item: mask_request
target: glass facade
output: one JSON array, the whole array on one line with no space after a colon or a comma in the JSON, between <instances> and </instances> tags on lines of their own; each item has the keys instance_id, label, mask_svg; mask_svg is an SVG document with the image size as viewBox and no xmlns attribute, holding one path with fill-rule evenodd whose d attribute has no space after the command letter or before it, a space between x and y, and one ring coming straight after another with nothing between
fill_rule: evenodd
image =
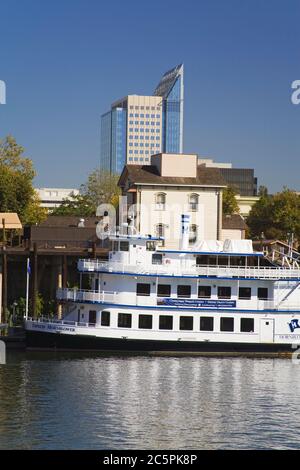
<instances>
[{"instance_id":1,"label":"glass facade","mask_svg":"<svg viewBox=\"0 0 300 470\"><path fill-rule=\"evenodd\" d=\"M101 168L116 174L121 173L123 168L126 163L126 139L127 131L126 133L127 119L127 110L123 108L113 108L110 112L103 114L101 121Z\"/></svg>"},{"instance_id":2,"label":"glass facade","mask_svg":"<svg viewBox=\"0 0 300 470\"><path fill-rule=\"evenodd\" d=\"M101 167L105 170L110 171L111 157L111 115L112 115L111 111L110 111L101 116Z\"/></svg>"},{"instance_id":3,"label":"glass facade","mask_svg":"<svg viewBox=\"0 0 300 470\"><path fill-rule=\"evenodd\" d=\"M183 110L184 94L183 71L183 65L181 64L165 74L159 84L154 93L155 96L162 96L163 100L163 111L162 134L162 151L168 153L183 153Z\"/></svg>"},{"instance_id":4,"label":"glass facade","mask_svg":"<svg viewBox=\"0 0 300 470\"><path fill-rule=\"evenodd\" d=\"M127 163L136 164L150 164L150 155L161 152L170 153L183 153L183 66L182 64L164 74L157 88L152 96L129 95L113 104L111 110L103 115L101 119L101 167L109 172L120 174ZM149 140L154 142L144 142ZM145 150L145 146L150 149Z\"/></svg>"}]
</instances>

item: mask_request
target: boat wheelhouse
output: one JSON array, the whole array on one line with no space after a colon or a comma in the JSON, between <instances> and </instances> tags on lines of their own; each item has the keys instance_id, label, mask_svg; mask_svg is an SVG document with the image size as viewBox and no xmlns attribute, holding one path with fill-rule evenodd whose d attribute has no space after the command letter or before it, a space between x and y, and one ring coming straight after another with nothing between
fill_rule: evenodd
<instances>
[{"instance_id":1,"label":"boat wheelhouse","mask_svg":"<svg viewBox=\"0 0 300 470\"><path fill-rule=\"evenodd\" d=\"M298 263L291 262L285 266L276 264L262 253L253 251L251 240L203 241L190 250L183 238L180 251L163 248L160 237L124 235L117 234L110 237L109 260L85 259L78 261L80 277L79 288L59 289L56 296L64 305L64 319L27 319L26 324L28 347L84 350L151 352L166 351L172 353L212 353L261 352L266 353L293 352L292 348L300 342L300 271ZM82 288L88 284L89 288Z\"/></svg>"}]
</instances>

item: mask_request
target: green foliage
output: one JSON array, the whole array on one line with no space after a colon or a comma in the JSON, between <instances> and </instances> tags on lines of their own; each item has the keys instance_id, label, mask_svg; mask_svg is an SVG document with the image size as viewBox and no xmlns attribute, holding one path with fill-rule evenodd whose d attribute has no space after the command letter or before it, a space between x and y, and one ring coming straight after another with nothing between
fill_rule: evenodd
<instances>
[{"instance_id":1,"label":"green foliage","mask_svg":"<svg viewBox=\"0 0 300 470\"><path fill-rule=\"evenodd\" d=\"M55 209L52 213L52 215L59 215L84 217L95 216L98 205L102 203L110 203L117 206L120 190L117 185L119 177L106 171L94 170L89 176L87 182L81 186L81 193L78 195L72 195L72 197L64 200L62 205Z\"/></svg>"},{"instance_id":2,"label":"green foliage","mask_svg":"<svg viewBox=\"0 0 300 470\"><path fill-rule=\"evenodd\" d=\"M240 212L238 204L235 195L236 197L236 191L232 188L233 187L227 186L223 192L223 214L226 215L230 215L235 214Z\"/></svg>"},{"instance_id":3,"label":"green foliage","mask_svg":"<svg viewBox=\"0 0 300 470\"><path fill-rule=\"evenodd\" d=\"M293 191L286 188L284 190L272 196L265 193L263 193L258 201L253 207L247 219L247 224L252 238L260 238L263 236L268 239L279 239L283 240L287 239L289 233L294 233L296 239L300 241L300 196Z\"/></svg>"},{"instance_id":4,"label":"green foliage","mask_svg":"<svg viewBox=\"0 0 300 470\"><path fill-rule=\"evenodd\" d=\"M47 214L45 210L41 208L37 196L33 187L33 180L35 173L31 160L23 156L24 148L16 143L16 141L12 136L8 136L4 140L0 140L0 212L16 212L23 223L35 223L39 222L45 218Z\"/></svg>"},{"instance_id":5,"label":"green foliage","mask_svg":"<svg viewBox=\"0 0 300 470\"><path fill-rule=\"evenodd\" d=\"M95 211L94 206L90 198L85 195L80 194L78 195L74 195L69 199L64 199L62 204L58 207L53 210L52 215L66 216L70 216L87 217L95 215Z\"/></svg>"}]
</instances>

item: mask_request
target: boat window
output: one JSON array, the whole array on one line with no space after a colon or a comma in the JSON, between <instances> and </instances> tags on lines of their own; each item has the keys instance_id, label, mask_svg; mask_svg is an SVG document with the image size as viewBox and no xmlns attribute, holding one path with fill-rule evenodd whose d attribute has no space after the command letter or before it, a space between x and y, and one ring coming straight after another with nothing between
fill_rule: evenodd
<instances>
[{"instance_id":1,"label":"boat window","mask_svg":"<svg viewBox=\"0 0 300 470\"><path fill-rule=\"evenodd\" d=\"M101 326L110 326L110 312L108 311L102 311L101 314Z\"/></svg>"},{"instance_id":2,"label":"boat window","mask_svg":"<svg viewBox=\"0 0 300 470\"><path fill-rule=\"evenodd\" d=\"M162 254L157 253L153 253L155 254L152 254L152 264L159 265L163 264L162 263Z\"/></svg>"},{"instance_id":3,"label":"boat window","mask_svg":"<svg viewBox=\"0 0 300 470\"><path fill-rule=\"evenodd\" d=\"M234 318L228 317L221 317L220 322L220 331L234 331Z\"/></svg>"},{"instance_id":4,"label":"boat window","mask_svg":"<svg viewBox=\"0 0 300 470\"><path fill-rule=\"evenodd\" d=\"M94 310L90 310L89 313L89 324L94 325L96 324L96 311Z\"/></svg>"},{"instance_id":5,"label":"boat window","mask_svg":"<svg viewBox=\"0 0 300 470\"><path fill-rule=\"evenodd\" d=\"M240 287L239 290L239 299L251 300L251 287Z\"/></svg>"},{"instance_id":6,"label":"boat window","mask_svg":"<svg viewBox=\"0 0 300 470\"><path fill-rule=\"evenodd\" d=\"M193 317L189 316L190 317L185 316L181 316L180 319L180 330L193 330Z\"/></svg>"},{"instance_id":7,"label":"boat window","mask_svg":"<svg viewBox=\"0 0 300 470\"><path fill-rule=\"evenodd\" d=\"M118 241L113 241L112 246L112 251L118 251Z\"/></svg>"},{"instance_id":8,"label":"boat window","mask_svg":"<svg viewBox=\"0 0 300 470\"><path fill-rule=\"evenodd\" d=\"M178 285L177 288L177 296L183 298L190 298L191 294L191 286L189 285Z\"/></svg>"},{"instance_id":9,"label":"boat window","mask_svg":"<svg viewBox=\"0 0 300 470\"><path fill-rule=\"evenodd\" d=\"M132 315L130 314L123 313L119 313L118 316L118 327L129 328L131 328L132 320Z\"/></svg>"},{"instance_id":10,"label":"boat window","mask_svg":"<svg viewBox=\"0 0 300 470\"><path fill-rule=\"evenodd\" d=\"M140 316L139 314L139 328L144 329L152 329L152 315L145 315L141 314Z\"/></svg>"},{"instance_id":11,"label":"boat window","mask_svg":"<svg viewBox=\"0 0 300 470\"><path fill-rule=\"evenodd\" d=\"M158 284L157 289L157 296L160 297L170 297L171 293L171 285L162 284Z\"/></svg>"},{"instance_id":12,"label":"boat window","mask_svg":"<svg viewBox=\"0 0 300 470\"><path fill-rule=\"evenodd\" d=\"M200 285L199 287L198 285L198 298L210 298L211 296L211 286L204 286Z\"/></svg>"},{"instance_id":13,"label":"boat window","mask_svg":"<svg viewBox=\"0 0 300 470\"><path fill-rule=\"evenodd\" d=\"M120 241L120 251L129 251L129 242L127 241Z\"/></svg>"},{"instance_id":14,"label":"boat window","mask_svg":"<svg viewBox=\"0 0 300 470\"><path fill-rule=\"evenodd\" d=\"M170 330L174 329L173 328L173 318L172 316L160 315L159 318L159 329Z\"/></svg>"},{"instance_id":15,"label":"boat window","mask_svg":"<svg viewBox=\"0 0 300 470\"><path fill-rule=\"evenodd\" d=\"M252 318L241 318L240 323L240 331L243 332L254 332L254 319Z\"/></svg>"},{"instance_id":16,"label":"boat window","mask_svg":"<svg viewBox=\"0 0 300 470\"><path fill-rule=\"evenodd\" d=\"M198 255L200 256L196 256L196 264L197 266L206 265L208 264L208 256L206 255Z\"/></svg>"},{"instance_id":17,"label":"boat window","mask_svg":"<svg viewBox=\"0 0 300 470\"><path fill-rule=\"evenodd\" d=\"M203 331L213 331L214 327L214 318L212 317L200 317L200 330Z\"/></svg>"},{"instance_id":18,"label":"boat window","mask_svg":"<svg viewBox=\"0 0 300 470\"><path fill-rule=\"evenodd\" d=\"M230 299L231 297L231 287L219 286L218 289L218 298L223 299Z\"/></svg>"},{"instance_id":19,"label":"boat window","mask_svg":"<svg viewBox=\"0 0 300 470\"><path fill-rule=\"evenodd\" d=\"M139 296L149 296L150 294L151 289L151 285L149 284L141 283L137 283L136 290L136 294Z\"/></svg>"},{"instance_id":20,"label":"boat window","mask_svg":"<svg viewBox=\"0 0 300 470\"><path fill-rule=\"evenodd\" d=\"M263 300L268 300L268 288L259 287L258 290L258 291L257 295L258 299Z\"/></svg>"}]
</instances>

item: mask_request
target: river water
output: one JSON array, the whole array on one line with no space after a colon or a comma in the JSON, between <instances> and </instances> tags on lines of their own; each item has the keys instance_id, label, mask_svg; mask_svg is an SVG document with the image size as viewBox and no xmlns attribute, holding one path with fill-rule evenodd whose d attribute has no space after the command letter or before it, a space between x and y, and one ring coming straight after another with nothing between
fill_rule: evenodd
<instances>
[{"instance_id":1,"label":"river water","mask_svg":"<svg viewBox=\"0 0 300 470\"><path fill-rule=\"evenodd\" d=\"M136 357L98 356L57 353L32 353L8 352L7 365L0 365L0 449L243 449L300 449L300 366L287 359Z\"/></svg>"}]
</instances>

